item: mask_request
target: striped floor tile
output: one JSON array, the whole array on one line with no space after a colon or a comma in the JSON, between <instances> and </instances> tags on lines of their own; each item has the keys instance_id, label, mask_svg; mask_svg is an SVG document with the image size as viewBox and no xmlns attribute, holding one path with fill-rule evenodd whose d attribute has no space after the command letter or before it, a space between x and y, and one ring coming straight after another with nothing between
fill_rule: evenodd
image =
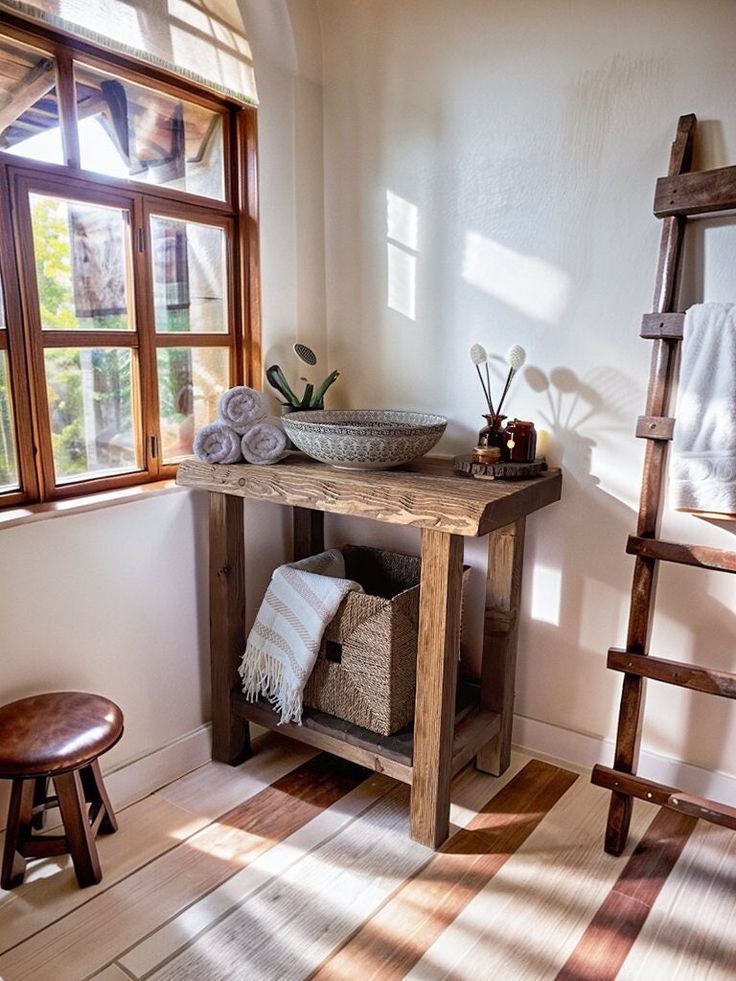
<instances>
[{"instance_id":1,"label":"striped floor tile","mask_svg":"<svg viewBox=\"0 0 736 981\"><path fill-rule=\"evenodd\" d=\"M148 981L399 981L486 981L732 981L736 974L736 833L635 801L629 845L620 859L606 855L602 846L609 795L569 769L515 755L511 769L499 779L466 768L453 783L450 839L435 853L408 838L409 788L322 754L289 768L264 787L256 758L241 771L205 769L166 789L162 815L189 814L209 824L69 912L43 878L30 882L22 902L42 909L49 894L48 925L0 956L0 974L5 981L123 981L132 978ZM234 808L232 796L242 790L247 798Z\"/></svg>"},{"instance_id":2,"label":"striped floor tile","mask_svg":"<svg viewBox=\"0 0 736 981\"><path fill-rule=\"evenodd\" d=\"M667 878L618 975L619 981L717 981L732 981L736 975L736 833L701 822L689 838L674 869Z\"/></svg>"},{"instance_id":3,"label":"striped floor tile","mask_svg":"<svg viewBox=\"0 0 736 981\"><path fill-rule=\"evenodd\" d=\"M417 876L405 884L371 921L365 924L342 949L326 962L315 977L319 979L382 978L404 978L435 939L452 923L471 900L489 881L539 824L550 809L576 780L576 775L545 763L531 761L512 781L490 800L468 827L450 839Z\"/></svg>"},{"instance_id":4,"label":"striped floor tile","mask_svg":"<svg viewBox=\"0 0 736 981\"><path fill-rule=\"evenodd\" d=\"M77 981L107 965L114 958L207 893L359 785L367 776L365 769L321 755L287 774L189 839L181 846L168 852L41 932L0 957L0 976L6 981Z\"/></svg>"}]
</instances>

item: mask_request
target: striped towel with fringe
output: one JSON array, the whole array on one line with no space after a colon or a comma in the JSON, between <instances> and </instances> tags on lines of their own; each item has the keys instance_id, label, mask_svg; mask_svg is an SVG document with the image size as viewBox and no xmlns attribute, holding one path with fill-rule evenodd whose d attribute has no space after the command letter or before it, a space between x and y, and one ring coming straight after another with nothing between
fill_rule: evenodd
<instances>
[{"instance_id":1,"label":"striped towel with fringe","mask_svg":"<svg viewBox=\"0 0 736 981\"><path fill-rule=\"evenodd\" d=\"M364 591L358 583L345 578L345 563L341 550L331 549L297 562L280 566L274 572L249 636L239 670L243 683L243 692L251 702L261 696L268 699L280 713L280 725L291 721L301 724L303 690L316 661L326 627L335 615L340 604L350 591Z\"/></svg>"}]
</instances>

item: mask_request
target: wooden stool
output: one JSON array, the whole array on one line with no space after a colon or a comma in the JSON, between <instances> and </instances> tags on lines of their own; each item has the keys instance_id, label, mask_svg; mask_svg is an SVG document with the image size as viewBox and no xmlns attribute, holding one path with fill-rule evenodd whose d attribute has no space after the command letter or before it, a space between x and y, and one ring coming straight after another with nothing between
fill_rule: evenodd
<instances>
[{"instance_id":1,"label":"wooden stool","mask_svg":"<svg viewBox=\"0 0 736 981\"><path fill-rule=\"evenodd\" d=\"M0 778L13 780L0 884L6 890L23 882L27 858L45 857L67 853L71 855L79 885L83 887L100 882L102 875L94 839L97 833L112 833L117 830L117 822L101 777L98 757L117 743L123 732L123 713L113 702L101 696L77 692L56 692L25 698L0 707ZM59 805L65 834L52 836L32 834L43 827L46 809ZM53 781L57 796L47 795L49 778Z\"/></svg>"}]
</instances>

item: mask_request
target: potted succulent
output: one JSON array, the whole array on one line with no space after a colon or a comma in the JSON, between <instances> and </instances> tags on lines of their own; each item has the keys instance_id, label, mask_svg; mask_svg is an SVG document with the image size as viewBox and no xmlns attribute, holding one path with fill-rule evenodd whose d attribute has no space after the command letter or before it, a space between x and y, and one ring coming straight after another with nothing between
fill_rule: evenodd
<instances>
[{"instance_id":1,"label":"potted succulent","mask_svg":"<svg viewBox=\"0 0 736 981\"><path fill-rule=\"evenodd\" d=\"M295 411L320 410L324 408L324 398L327 391L340 375L339 371L332 371L316 389L312 383L305 381L305 388L301 397L296 395L279 365L275 364L266 369L266 377L269 383L286 401L282 403L282 414ZM298 357L306 364L312 367L316 365L317 359L312 349L300 343L296 343L293 348Z\"/></svg>"}]
</instances>

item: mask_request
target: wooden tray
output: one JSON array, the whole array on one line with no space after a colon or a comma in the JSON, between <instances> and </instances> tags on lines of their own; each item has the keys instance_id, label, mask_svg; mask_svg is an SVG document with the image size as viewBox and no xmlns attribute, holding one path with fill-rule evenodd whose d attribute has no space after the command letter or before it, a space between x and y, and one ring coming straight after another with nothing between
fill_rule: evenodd
<instances>
[{"instance_id":1,"label":"wooden tray","mask_svg":"<svg viewBox=\"0 0 736 981\"><path fill-rule=\"evenodd\" d=\"M526 463L503 461L491 463L474 462L471 454L456 456L454 460L454 471L459 474L485 480L508 479L527 479L535 476L547 470L546 460L544 456L538 457L532 462Z\"/></svg>"}]
</instances>

